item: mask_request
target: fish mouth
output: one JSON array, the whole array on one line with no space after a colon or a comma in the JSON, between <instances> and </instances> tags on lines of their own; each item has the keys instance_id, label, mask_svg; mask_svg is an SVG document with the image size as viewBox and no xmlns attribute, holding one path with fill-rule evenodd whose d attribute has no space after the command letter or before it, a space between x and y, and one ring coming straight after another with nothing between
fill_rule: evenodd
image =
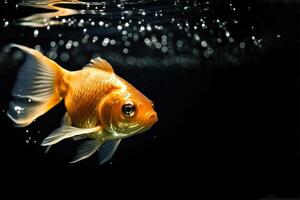
<instances>
[{"instance_id":1,"label":"fish mouth","mask_svg":"<svg viewBox=\"0 0 300 200\"><path fill-rule=\"evenodd\" d=\"M158 117L156 112L154 111L149 111L151 112L147 112L146 115L146 120L147 118L149 128L153 126L158 120Z\"/></svg>"}]
</instances>

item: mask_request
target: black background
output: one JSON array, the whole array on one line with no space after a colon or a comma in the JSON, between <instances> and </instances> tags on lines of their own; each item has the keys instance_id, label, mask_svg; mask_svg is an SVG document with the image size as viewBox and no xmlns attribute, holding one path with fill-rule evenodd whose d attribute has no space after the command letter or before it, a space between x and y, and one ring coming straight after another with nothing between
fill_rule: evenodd
<instances>
[{"instance_id":1,"label":"black background","mask_svg":"<svg viewBox=\"0 0 300 200\"><path fill-rule=\"evenodd\" d=\"M57 183L73 181L79 187L91 185L101 188L107 186L120 189L128 186L133 191L140 187L152 194L159 191L175 194L182 191L187 198L194 193L199 197L208 193L212 198L216 195L229 198L237 197L241 199L282 198L299 198L299 98L299 4L267 1L257 8L257 29L268 40L275 31L283 36L277 43L258 55L249 55L249 59L236 66L209 67L204 65L190 70L179 69L162 71L154 70L145 71L148 75L136 81L133 72L120 71L121 75L136 85L147 85L142 91L155 102L160 121L147 134L136 136L122 142L111 163L101 166L95 165L95 160L91 159L77 165L69 165L65 159L56 156L65 148L60 146L51 154L45 156L42 147L24 144L24 129L14 129L6 117L1 115L2 132L0 143L2 173L9 176L8 182L12 181L12 185L32 179L38 183L44 184L49 178ZM41 117L39 126L44 123L44 128L38 127L42 131L48 132L57 126L63 113L63 104ZM4 96L9 92L10 88L1 86ZM2 76L2 82L14 81L9 77ZM31 130L35 130L37 125L32 125ZM189 190L182 190L186 185ZM157 138L153 140L154 134Z\"/></svg>"}]
</instances>

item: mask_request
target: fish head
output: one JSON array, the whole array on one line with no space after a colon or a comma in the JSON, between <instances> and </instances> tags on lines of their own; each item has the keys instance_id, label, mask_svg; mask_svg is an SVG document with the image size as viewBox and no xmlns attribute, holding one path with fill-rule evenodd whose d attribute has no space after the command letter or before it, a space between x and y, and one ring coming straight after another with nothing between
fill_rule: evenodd
<instances>
[{"instance_id":1,"label":"fish head","mask_svg":"<svg viewBox=\"0 0 300 200\"><path fill-rule=\"evenodd\" d=\"M135 134L143 132L147 130L153 126L158 120L157 114L153 107L153 102L146 97L138 91L123 91L120 90L112 92L102 99L98 107L98 116L102 126L108 131L118 136L122 137L126 137Z\"/></svg>"}]
</instances>

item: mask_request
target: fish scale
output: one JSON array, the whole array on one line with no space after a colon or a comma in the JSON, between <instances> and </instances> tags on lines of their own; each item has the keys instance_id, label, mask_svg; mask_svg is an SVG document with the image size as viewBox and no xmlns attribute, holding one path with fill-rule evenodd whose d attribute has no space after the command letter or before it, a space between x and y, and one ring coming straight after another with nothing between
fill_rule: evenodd
<instances>
[{"instance_id":1,"label":"fish scale","mask_svg":"<svg viewBox=\"0 0 300 200\"><path fill-rule=\"evenodd\" d=\"M75 72L72 76L72 80L70 83L70 90L66 97L66 106L73 125L79 127L86 128L95 127L98 122L96 114L96 107L99 101L104 95L113 85L115 81L107 81L114 79L113 75L107 73L97 69L91 68L87 68L81 71Z\"/></svg>"}]
</instances>

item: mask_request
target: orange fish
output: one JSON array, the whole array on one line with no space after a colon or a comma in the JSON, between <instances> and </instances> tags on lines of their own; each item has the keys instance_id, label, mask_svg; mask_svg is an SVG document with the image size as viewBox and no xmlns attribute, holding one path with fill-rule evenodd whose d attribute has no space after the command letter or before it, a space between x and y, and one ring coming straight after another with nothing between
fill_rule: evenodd
<instances>
[{"instance_id":1,"label":"orange fish","mask_svg":"<svg viewBox=\"0 0 300 200\"><path fill-rule=\"evenodd\" d=\"M12 44L11 46L22 50L26 55L26 59L18 72L17 79L12 91L12 95L14 98L10 103L7 114L10 118L17 126L22 127L29 125L38 117L42 115L59 103L63 98L67 112L62 121L62 125L51 133L42 143L43 146L51 146L67 138L79 139L88 138L89 140L83 142L78 149L75 158L71 163L77 162L89 157L99 149L97 153L100 160L100 164L109 160L113 155L119 144L122 139L147 130L158 120L157 115L153 108L153 103L129 83L115 74L113 68L106 60L99 58L91 60L89 64L79 71L67 71L54 62L37 51L21 45Z\"/></svg>"}]
</instances>

